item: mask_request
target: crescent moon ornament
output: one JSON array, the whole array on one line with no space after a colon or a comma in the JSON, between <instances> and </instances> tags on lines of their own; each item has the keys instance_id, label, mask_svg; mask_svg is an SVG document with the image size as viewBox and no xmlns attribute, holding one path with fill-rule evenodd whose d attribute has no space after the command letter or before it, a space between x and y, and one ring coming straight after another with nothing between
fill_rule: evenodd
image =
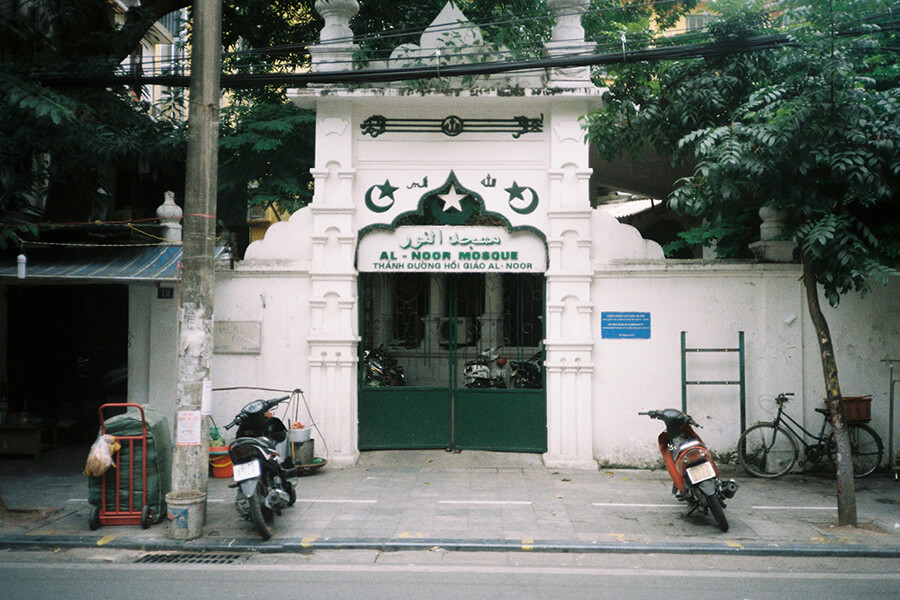
<instances>
[{"instance_id":1,"label":"crescent moon ornament","mask_svg":"<svg viewBox=\"0 0 900 600\"><path fill-rule=\"evenodd\" d=\"M376 184L372 186L366 191L364 200L367 208L371 211L377 213L383 213L391 209L395 202L393 194L398 188L391 185L388 179L381 185ZM376 204L372 197L372 193L376 188L380 191L379 200L386 197L390 199L390 202L386 204Z\"/></svg>"},{"instance_id":2,"label":"crescent moon ornament","mask_svg":"<svg viewBox=\"0 0 900 600\"><path fill-rule=\"evenodd\" d=\"M511 188L504 188L509 194L509 207L515 212L522 215L530 214L538 207L539 199L537 192L533 188L526 186L519 186L515 180ZM530 199L525 206L517 206L512 203L517 199L525 201L525 197L523 192L530 192Z\"/></svg>"}]
</instances>

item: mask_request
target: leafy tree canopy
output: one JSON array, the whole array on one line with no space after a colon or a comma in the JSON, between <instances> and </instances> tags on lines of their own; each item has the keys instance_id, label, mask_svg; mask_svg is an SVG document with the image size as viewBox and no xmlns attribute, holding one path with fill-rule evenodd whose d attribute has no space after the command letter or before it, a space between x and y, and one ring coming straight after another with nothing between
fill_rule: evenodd
<instances>
[{"instance_id":1,"label":"leafy tree canopy","mask_svg":"<svg viewBox=\"0 0 900 600\"><path fill-rule=\"evenodd\" d=\"M897 240L900 198L900 72L895 51L897 22L879 1L844 2L831 11L827 3L784 3L782 13L770 18L763 10L769 3L732 1L714 3L723 18L709 29L715 39L740 39L778 28L793 35L794 43L775 50L713 59L695 59L660 65L632 65L618 69L611 85L606 110L589 115L590 138L607 158L626 151L635 156L650 146L676 160L696 159L695 175L682 180L668 202L672 209L705 220L720 253L738 253L755 234L756 220L747 217L764 204L786 212L791 235L809 261L830 303L837 304L841 294L853 289L865 293L874 276L882 279L894 272L889 266L900 256Z\"/></svg>"},{"instance_id":2,"label":"leafy tree canopy","mask_svg":"<svg viewBox=\"0 0 900 600\"><path fill-rule=\"evenodd\" d=\"M109 0L43 0L25 4L3 0L0 4L0 157L7 167L0 179L0 209L5 211L4 221L17 220L43 221L83 219L97 199L96 193L117 166L139 163L153 171L172 168L184 159L185 125L177 119L166 120L185 96L178 90L171 90L164 106L150 109L139 98L140 88L60 89L38 83L39 76L56 73L101 75L116 72L123 60L136 50L152 25L165 15L190 6L189 0L141 0L118 14ZM306 202L310 194L308 169L312 162L310 116L288 106L283 86L233 91L228 97L235 106L223 114L222 195L228 202L275 204L289 210ZM314 9L314 0L225 0L223 7L223 52L225 68L232 72L292 71L309 65L307 45L316 40L323 22ZM352 23L362 58L382 58L400 43L414 42L443 6L446 0L361 0L359 12ZM538 56L552 26L544 0L459 0L458 5L470 20L482 27L491 43L509 47L518 56ZM654 22L664 26L697 2L646 3L641 0L593 0L583 19L591 40L618 43L621 31L628 31L629 43L638 44ZM33 215L36 174L32 164L35 156L46 157L49 201ZM286 172L275 167L290 167L296 179L289 184ZM225 206L223 213L242 214ZM175 168L173 181L180 177Z\"/></svg>"}]
</instances>

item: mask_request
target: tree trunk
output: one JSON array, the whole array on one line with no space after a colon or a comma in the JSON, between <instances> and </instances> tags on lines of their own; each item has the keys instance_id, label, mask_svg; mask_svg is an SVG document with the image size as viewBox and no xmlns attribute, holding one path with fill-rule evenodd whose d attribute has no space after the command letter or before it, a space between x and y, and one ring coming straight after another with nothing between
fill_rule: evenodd
<instances>
[{"instance_id":1,"label":"tree trunk","mask_svg":"<svg viewBox=\"0 0 900 600\"><path fill-rule=\"evenodd\" d=\"M807 296L808 310L816 332L820 350L827 397L826 402L837 448L836 452L838 520L838 526L858 526L853 466L849 437L833 348L831 335L819 301L816 279L808 259L804 254L803 259L803 279Z\"/></svg>"}]
</instances>

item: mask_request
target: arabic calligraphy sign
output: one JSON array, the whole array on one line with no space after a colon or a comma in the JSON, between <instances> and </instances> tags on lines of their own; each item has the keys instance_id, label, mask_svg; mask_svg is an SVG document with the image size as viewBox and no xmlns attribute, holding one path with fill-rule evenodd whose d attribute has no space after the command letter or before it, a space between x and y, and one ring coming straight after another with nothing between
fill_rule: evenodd
<instances>
[{"instance_id":1,"label":"arabic calligraphy sign","mask_svg":"<svg viewBox=\"0 0 900 600\"><path fill-rule=\"evenodd\" d=\"M362 238L358 246L357 269L362 272L544 272L547 262L546 248L539 236L529 232L509 232L501 227L463 226L403 226L391 231L383 230L371 231Z\"/></svg>"}]
</instances>

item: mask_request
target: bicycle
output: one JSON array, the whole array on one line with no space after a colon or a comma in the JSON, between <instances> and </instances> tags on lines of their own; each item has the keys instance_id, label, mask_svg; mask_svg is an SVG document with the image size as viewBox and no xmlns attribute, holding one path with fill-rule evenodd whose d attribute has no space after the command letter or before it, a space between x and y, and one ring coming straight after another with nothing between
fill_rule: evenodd
<instances>
[{"instance_id":1,"label":"bicycle","mask_svg":"<svg viewBox=\"0 0 900 600\"><path fill-rule=\"evenodd\" d=\"M828 422L828 409L815 407L815 411L823 415L823 423L818 435L807 430L785 411L785 405L793 393L781 393L774 399L778 406L778 411L773 421L755 423L743 432L738 441L738 458L745 469L755 477L776 478L790 471L799 458L798 439L804 446L805 460L799 462L801 469L807 463L818 463L826 455L834 469L836 447L833 432L825 433ZM850 439L855 478L865 477L876 470L883 456L883 444L877 433L867 425L860 422L849 422L847 426ZM807 443L804 438L794 427L815 441Z\"/></svg>"}]
</instances>

